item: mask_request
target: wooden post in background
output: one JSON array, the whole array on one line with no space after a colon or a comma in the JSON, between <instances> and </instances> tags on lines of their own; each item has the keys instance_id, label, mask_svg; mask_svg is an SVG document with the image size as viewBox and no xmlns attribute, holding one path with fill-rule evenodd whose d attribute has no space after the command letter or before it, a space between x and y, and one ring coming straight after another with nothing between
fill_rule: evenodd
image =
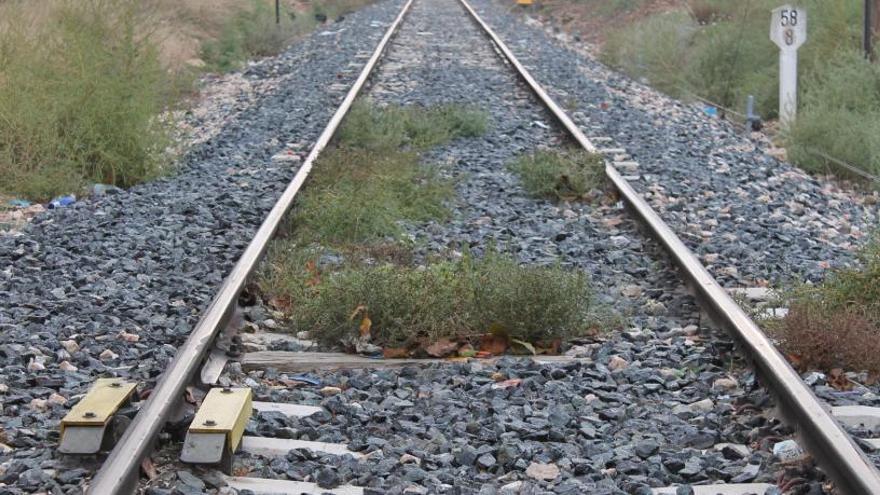
<instances>
[{"instance_id":1,"label":"wooden post in background","mask_svg":"<svg viewBox=\"0 0 880 495\"><path fill-rule=\"evenodd\" d=\"M276 25L280 25L280 0L275 0L275 9Z\"/></svg>"},{"instance_id":2,"label":"wooden post in background","mask_svg":"<svg viewBox=\"0 0 880 495\"><path fill-rule=\"evenodd\" d=\"M872 29L872 52L877 40L880 35L880 0L870 0L873 1L873 5L871 9L872 17L871 27Z\"/></svg>"}]
</instances>

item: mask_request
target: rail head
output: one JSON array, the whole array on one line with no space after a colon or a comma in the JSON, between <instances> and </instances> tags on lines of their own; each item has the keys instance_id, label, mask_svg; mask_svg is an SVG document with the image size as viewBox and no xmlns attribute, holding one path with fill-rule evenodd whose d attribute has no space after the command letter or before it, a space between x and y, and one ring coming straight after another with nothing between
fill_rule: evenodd
<instances>
[{"instance_id":1,"label":"rail head","mask_svg":"<svg viewBox=\"0 0 880 495\"><path fill-rule=\"evenodd\" d=\"M873 495L880 494L880 473L835 419L751 318L740 308L674 232L642 197L638 194L612 165L607 164L606 175L622 198L652 234L666 249L678 266L683 277L718 322L728 330L737 340L779 402L784 416L799 431L809 450L842 493ZM496 46L501 54L556 118L573 139L589 152L597 152L596 148L566 113L548 94L521 63L503 41L477 13L466 0L458 0L475 22Z\"/></svg>"},{"instance_id":2,"label":"rail head","mask_svg":"<svg viewBox=\"0 0 880 495\"><path fill-rule=\"evenodd\" d=\"M316 159L330 141L381 57L391 39L408 12L414 0L407 0L378 44L351 88L316 141L305 161L266 217L210 304L202 314L201 318L160 379L155 388L89 485L88 493L96 495L113 495L132 494L136 489L141 461L151 452L155 440L173 409L181 399L186 386L192 379L219 331L230 317L240 293L264 254L270 241L309 174Z\"/></svg>"}]
</instances>

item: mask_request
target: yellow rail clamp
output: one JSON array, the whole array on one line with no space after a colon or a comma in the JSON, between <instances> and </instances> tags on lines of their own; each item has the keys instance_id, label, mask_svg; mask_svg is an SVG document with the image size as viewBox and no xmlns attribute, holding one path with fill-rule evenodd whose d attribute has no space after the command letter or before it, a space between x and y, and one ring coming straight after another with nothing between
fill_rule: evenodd
<instances>
[{"instance_id":1,"label":"yellow rail clamp","mask_svg":"<svg viewBox=\"0 0 880 495\"><path fill-rule=\"evenodd\" d=\"M76 404L61 421L60 428L61 439L59 443L59 451L66 454L93 454L110 447L106 442L108 433L121 433L110 431L114 425L121 427L127 425L128 417L121 421L113 421L122 418L114 416L118 409L129 400L137 385L118 378L101 378L96 381L83 399Z\"/></svg>"},{"instance_id":2,"label":"yellow rail clamp","mask_svg":"<svg viewBox=\"0 0 880 495\"><path fill-rule=\"evenodd\" d=\"M528 6L529 6L533 4L533 0L517 0L517 5Z\"/></svg>"},{"instance_id":3,"label":"yellow rail clamp","mask_svg":"<svg viewBox=\"0 0 880 495\"><path fill-rule=\"evenodd\" d=\"M232 455L240 445L246 424L252 413L252 396L250 388L214 388L209 391L188 430L181 454L181 461L186 463L209 464L223 463L224 472L231 468Z\"/></svg>"}]
</instances>

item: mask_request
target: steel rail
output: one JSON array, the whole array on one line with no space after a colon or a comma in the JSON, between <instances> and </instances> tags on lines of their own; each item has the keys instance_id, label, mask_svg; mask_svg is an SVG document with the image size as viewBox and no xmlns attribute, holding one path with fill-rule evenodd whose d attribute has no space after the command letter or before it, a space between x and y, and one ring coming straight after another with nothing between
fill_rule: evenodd
<instances>
[{"instance_id":1,"label":"steel rail","mask_svg":"<svg viewBox=\"0 0 880 495\"><path fill-rule=\"evenodd\" d=\"M97 495L113 495L130 494L136 490L140 463L151 450L154 442L175 405L181 400L186 386L192 379L219 331L228 320L240 293L262 257L270 241L308 176L317 157L328 144L384 52L389 42L409 10L413 0L408 0L387 30L357 79L317 140L303 164L264 220L253 238L191 333L166 370L156 387L90 483L87 493Z\"/></svg>"},{"instance_id":2,"label":"steel rail","mask_svg":"<svg viewBox=\"0 0 880 495\"><path fill-rule=\"evenodd\" d=\"M857 495L880 495L880 473L828 411L762 331L732 299L673 231L648 204L611 165L607 163L605 172L608 178L632 210L666 249L678 266L683 277L718 322L734 335L780 403L783 415L796 427L811 453L842 493ZM495 32L479 16L466 0L458 0L506 59L575 140L587 151L595 152L596 148L576 125L529 73Z\"/></svg>"}]
</instances>

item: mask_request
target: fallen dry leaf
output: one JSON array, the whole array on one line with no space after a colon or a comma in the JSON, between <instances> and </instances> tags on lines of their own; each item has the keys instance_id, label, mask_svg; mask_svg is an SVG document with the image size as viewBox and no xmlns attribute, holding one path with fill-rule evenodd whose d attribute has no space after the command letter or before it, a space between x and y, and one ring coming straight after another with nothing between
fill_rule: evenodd
<instances>
[{"instance_id":1,"label":"fallen dry leaf","mask_svg":"<svg viewBox=\"0 0 880 495\"><path fill-rule=\"evenodd\" d=\"M425 348L426 353L433 357L441 358L452 354L459 348L459 344L448 339L440 339Z\"/></svg>"},{"instance_id":2,"label":"fallen dry leaf","mask_svg":"<svg viewBox=\"0 0 880 495\"><path fill-rule=\"evenodd\" d=\"M510 344L511 352L515 354L524 355L536 355L537 353L535 346L528 342L515 339L510 339Z\"/></svg>"},{"instance_id":3,"label":"fallen dry leaf","mask_svg":"<svg viewBox=\"0 0 880 495\"><path fill-rule=\"evenodd\" d=\"M158 476L157 470L150 457L145 457L141 462L141 469L148 479L153 480Z\"/></svg>"},{"instance_id":4,"label":"fallen dry leaf","mask_svg":"<svg viewBox=\"0 0 880 495\"><path fill-rule=\"evenodd\" d=\"M839 368L835 368L830 371L829 376L828 384L834 388L838 390L844 391L849 390L853 387L853 383L847 378L844 371Z\"/></svg>"},{"instance_id":5,"label":"fallen dry leaf","mask_svg":"<svg viewBox=\"0 0 880 495\"><path fill-rule=\"evenodd\" d=\"M292 302L290 298L286 296L276 296L269 299L268 304L272 307L278 310L285 312L289 312L292 306Z\"/></svg>"},{"instance_id":6,"label":"fallen dry leaf","mask_svg":"<svg viewBox=\"0 0 880 495\"><path fill-rule=\"evenodd\" d=\"M522 379L514 378L515 379L510 379L495 383L490 387L493 389L505 389L512 388L518 386L522 383Z\"/></svg>"},{"instance_id":7,"label":"fallen dry leaf","mask_svg":"<svg viewBox=\"0 0 880 495\"><path fill-rule=\"evenodd\" d=\"M404 348L383 348L383 357L386 359L398 359L405 358L409 357L409 351Z\"/></svg>"},{"instance_id":8,"label":"fallen dry leaf","mask_svg":"<svg viewBox=\"0 0 880 495\"><path fill-rule=\"evenodd\" d=\"M361 337L369 339L370 335L372 322L367 313L365 313L363 318L359 326L359 330Z\"/></svg>"},{"instance_id":9,"label":"fallen dry leaf","mask_svg":"<svg viewBox=\"0 0 880 495\"><path fill-rule=\"evenodd\" d=\"M321 281L319 272L317 268L316 262L313 260L309 260L306 264L306 271L310 274L310 278L306 280L305 284L310 287L314 287L318 285Z\"/></svg>"},{"instance_id":10,"label":"fallen dry leaf","mask_svg":"<svg viewBox=\"0 0 880 495\"><path fill-rule=\"evenodd\" d=\"M482 352L488 353L492 355L501 355L506 351L508 344L508 338L499 335L485 334L481 338L479 349Z\"/></svg>"}]
</instances>

